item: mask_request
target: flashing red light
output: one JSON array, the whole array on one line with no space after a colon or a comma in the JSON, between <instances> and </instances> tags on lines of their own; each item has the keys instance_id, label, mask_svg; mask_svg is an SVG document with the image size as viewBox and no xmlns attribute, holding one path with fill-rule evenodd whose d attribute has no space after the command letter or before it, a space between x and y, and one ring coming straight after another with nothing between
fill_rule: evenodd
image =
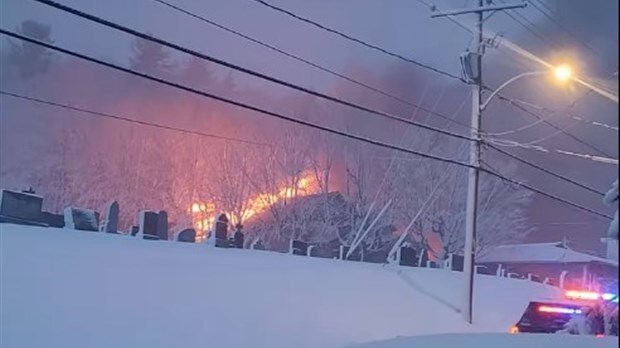
<instances>
[{"instance_id":1,"label":"flashing red light","mask_svg":"<svg viewBox=\"0 0 620 348\"><path fill-rule=\"evenodd\" d=\"M562 307L543 306L545 305L538 307L538 311L548 313L570 314L580 314L582 310L572 308Z\"/></svg>"},{"instance_id":2,"label":"flashing red light","mask_svg":"<svg viewBox=\"0 0 620 348\"><path fill-rule=\"evenodd\" d=\"M601 338L605 336L602 334L596 334L595 337L597 338Z\"/></svg>"},{"instance_id":3,"label":"flashing red light","mask_svg":"<svg viewBox=\"0 0 620 348\"><path fill-rule=\"evenodd\" d=\"M582 291L570 290L566 292L566 297L570 299L581 300L586 300L595 301L600 299L601 298L601 294L595 292L589 291Z\"/></svg>"}]
</instances>

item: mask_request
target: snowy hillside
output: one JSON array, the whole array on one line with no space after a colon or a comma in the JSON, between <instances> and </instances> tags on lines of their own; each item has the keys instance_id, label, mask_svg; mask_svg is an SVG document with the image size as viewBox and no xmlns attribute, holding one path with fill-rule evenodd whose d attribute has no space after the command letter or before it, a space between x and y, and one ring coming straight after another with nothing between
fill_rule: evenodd
<instances>
[{"instance_id":1,"label":"snowy hillside","mask_svg":"<svg viewBox=\"0 0 620 348\"><path fill-rule=\"evenodd\" d=\"M176 347L333 348L399 336L459 332L504 332L516 322L530 299L553 299L560 295L556 289L525 281L479 276L476 285L476 324L471 327L465 324L453 307L460 303L460 273L427 269L401 268L401 272L380 265L302 257L263 251L207 249L204 245L169 242L156 242L106 234L0 224L1 250L1 347L6 348L54 346L66 348L101 347Z\"/></svg>"}]
</instances>

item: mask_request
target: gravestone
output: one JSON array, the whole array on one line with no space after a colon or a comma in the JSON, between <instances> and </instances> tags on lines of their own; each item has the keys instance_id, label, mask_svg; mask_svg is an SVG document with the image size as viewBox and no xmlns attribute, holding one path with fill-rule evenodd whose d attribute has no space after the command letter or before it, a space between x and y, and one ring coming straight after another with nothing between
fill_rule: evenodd
<instances>
[{"instance_id":1,"label":"gravestone","mask_svg":"<svg viewBox=\"0 0 620 348\"><path fill-rule=\"evenodd\" d=\"M64 215L60 214L56 214L47 212L42 212L40 216L40 221L50 227L62 228L65 226Z\"/></svg>"},{"instance_id":2,"label":"gravestone","mask_svg":"<svg viewBox=\"0 0 620 348\"><path fill-rule=\"evenodd\" d=\"M251 249L258 250L265 250L265 247L260 239L256 239L251 245Z\"/></svg>"},{"instance_id":3,"label":"gravestone","mask_svg":"<svg viewBox=\"0 0 620 348\"><path fill-rule=\"evenodd\" d=\"M0 190L0 222L7 222L31 225L45 225L40 220L41 218L43 197L30 193L7 190Z\"/></svg>"},{"instance_id":4,"label":"gravestone","mask_svg":"<svg viewBox=\"0 0 620 348\"><path fill-rule=\"evenodd\" d=\"M341 260L360 261L361 261L362 257L361 253L359 248L358 248L347 258L346 256L350 249L350 247L348 246L341 245L339 251L339 259Z\"/></svg>"},{"instance_id":5,"label":"gravestone","mask_svg":"<svg viewBox=\"0 0 620 348\"><path fill-rule=\"evenodd\" d=\"M84 231L89 231L98 232L98 214L94 210L71 207L67 207L64 212L64 216L65 228L66 228Z\"/></svg>"},{"instance_id":6,"label":"gravestone","mask_svg":"<svg viewBox=\"0 0 620 348\"><path fill-rule=\"evenodd\" d=\"M160 240L168 240L168 221L167 212L165 211L160 211L157 216L157 222L156 233Z\"/></svg>"},{"instance_id":7,"label":"gravestone","mask_svg":"<svg viewBox=\"0 0 620 348\"><path fill-rule=\"evenodd\" d=\"M417 252L414 248L406 246L404 246L400 248L400 253L399 265L404 266L418 266L418 257Z\"/></svg>"},{"instance_id":8,"label":"gravestone","mask_svg":"<svg viewBox=\"0 0 620 348\"><path fill-rule=\"evenodd\" d=\"M136 236L138 234L139 230L139 226L132 225L131 227L130 225L129 232L131 236Z\"/></svg>"},{"instance_id":9,"label":"gravestone","mask_svg":"<svg viewBox=\"0 0 620 348\"><path fill-rule=\"evenodd\" d=\"M178 232L175 239L180 242L195 243L196 239L196 230L192 228L188 228Z\"/></svg>"},{"instance_id":10,"label":"gravestone","mask_svg":"<svg viewBox=\"0 0 620 348\"><path fill-rule=\"evenodd\" d=\"M158 213L153 211L141 211L139 214L139 223L138 227L139 227L138 235L147 240L159 240L157 233L158 217Z\"/></svg>"},{"instance_id":11,"label":"gravestone","mask_svg":"<svg viewBox=\"0 0 620 348\"><path fill-rule=\"evenodd\" d=\"M450 254L451 260L451 270L456 271L463 272L464 266L464 256L460 255Z\"/></svg>"},{"instance_id":12,"label":"gravestone","mask_svg":"<svg viewBox=\"0 0 620 348\"><path fill-rule=\"evenodd\" d=\"M112 201L107 204L104 210L104 220L102 226L102 232L111 233L118 233L119 208L118 202Z\"/></svg>"},{"instance_id":13,"label":"gravestone","mask_svg":"<svg viewBox=\"0 0 620 348\"><path fill-rule=\"evenodd\" d=\"M215 224L215 247L221 247L225 248L229 247L229 242L227 238L228 234L228 226L229 220L225 214L221 213L216 217Z\"/></svg>"},{"instance_id":14,"label":"gravestone","mask_svg":"<svg viewBox=\"0 0 620 348\"><path fill-rule=\"evenodd\" d=\"M233 235L232 246L236 248L243 248L244 246L244 235L242 231L243 226L240 224L236 224L235 227L235 231Z\"/></svg>"},{"instance_id":15,"label":"gravestone","mask_svg":"<svg viewBox=\"0 0 620 348\"><path fill-rule=\"evenodd\" d=\"M290 244L289 252L295 255L307 256L308 248L309 247L308 243L298 240L292 240L291 239Z\"/></svg>"}]
</instances>

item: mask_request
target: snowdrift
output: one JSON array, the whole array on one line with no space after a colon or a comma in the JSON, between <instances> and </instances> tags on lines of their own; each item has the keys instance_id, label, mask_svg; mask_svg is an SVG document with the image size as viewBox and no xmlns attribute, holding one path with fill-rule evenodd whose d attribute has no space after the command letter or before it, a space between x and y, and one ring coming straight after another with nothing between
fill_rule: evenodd
<instances>
[{"instance_id":1,"label":"snowdrift","mask_svg":"<svg viewBox=\"0 0 620 348\"><path fill-rule=\"evenodd\" d=\"M207 248L203 245L172 242L147 241L129 237L90 232L0 224L1 286L1 347L6 348L54 346L66 348L169 347L339 348L348 345L403 336L467 332L504 332L515 323L530 300L558 299L560 295L558 289L521 280L481 276L476 279L475 325L466 325L457 310L460 303L461 274L456 272L402 267L394 269L381 265L303 257L264 251Z\"/></svg>"}]
</instances>

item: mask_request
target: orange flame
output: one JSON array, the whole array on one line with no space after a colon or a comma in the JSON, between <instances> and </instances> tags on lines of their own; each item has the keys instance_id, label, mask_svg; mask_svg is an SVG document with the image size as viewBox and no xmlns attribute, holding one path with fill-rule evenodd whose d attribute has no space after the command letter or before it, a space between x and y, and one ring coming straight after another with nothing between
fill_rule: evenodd
<instances>
[{"instance_id":1,"label":"orange flame","mask_svg":"<svg viewBox=\"0 0 620 348\"><path fill-rule=\"evenodd\" d=\"M271 206L281 200L296 197L310 195L316 191L313 181L313 177L311 173L306 173L298 180L296 185L284 186L274 194L270 193L262 193L248 199L244 204L245 208L241 220L246 221L264 212ZM202 242L206 237L206 232L212 227L216 213L215 204L208 202L194 202L189 209L192 214L192 223L196 231L196 243ZM230 217L232 215L228 212L223 212Z\"/></svg>"}]
</instances>

